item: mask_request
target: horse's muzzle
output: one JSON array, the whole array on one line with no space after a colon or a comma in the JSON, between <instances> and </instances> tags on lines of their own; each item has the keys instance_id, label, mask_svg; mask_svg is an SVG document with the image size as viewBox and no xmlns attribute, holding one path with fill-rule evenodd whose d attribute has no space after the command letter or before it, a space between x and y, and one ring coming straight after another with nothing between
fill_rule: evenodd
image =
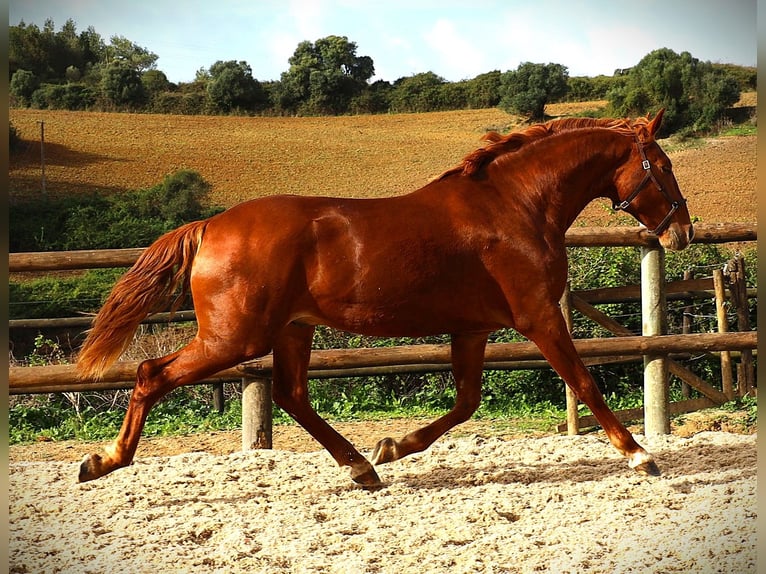
<instances>
[{"instance_id":1,"label":"horse's muzzle","mask_svg":"<svg viewBox=\"0 0 766 574\"><path fill-rule=\"evenodd\" d=\"M684 249L692 242L694 235L694 229L692 224L682 225L673 222L663 233L658 236L659 241L663 248L674 251L678 251Z\"/></svg>"}]
</instances>

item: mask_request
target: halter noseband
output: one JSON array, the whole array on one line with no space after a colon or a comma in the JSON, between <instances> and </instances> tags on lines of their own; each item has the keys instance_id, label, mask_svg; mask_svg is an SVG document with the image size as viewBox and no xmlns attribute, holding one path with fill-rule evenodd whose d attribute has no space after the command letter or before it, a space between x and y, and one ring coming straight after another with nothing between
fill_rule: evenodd
<instances>
[{"instance_id":1,"label":"halter noseband","mask_svg":"<svg viewBox=\"0 0 766 574\"><path fill-rule=\"evenodd\" d=\"M670 204L670 210L659 224L652 230L648 232L658 236L668 226L673 215L680 207L681 205L686 203L685 199L678 201L673 200L655 177L651 169L651 165L647 158L642 144L636 135L635 139L642 162L642 167L645 171L645 176L630 195L619 204L613 204L613 209L618 210L626 210L632 202L644 188L647 182L651 181Z\"/></svg>"}]
</instances>

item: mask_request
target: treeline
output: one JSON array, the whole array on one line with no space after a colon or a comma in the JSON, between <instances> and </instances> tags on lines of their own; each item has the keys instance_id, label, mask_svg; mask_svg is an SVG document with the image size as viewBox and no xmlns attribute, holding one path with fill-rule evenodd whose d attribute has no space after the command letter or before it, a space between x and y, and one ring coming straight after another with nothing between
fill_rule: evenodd
<instances>
[{"instance_id":1,"label":"treeline","mask_svg":"<svg viewBox=\"0 0 766 574\"><path fill-rule=\"evenodd\" d=\"M492 71L458 82L449 82L430 71L390 81L370 81L375 72L372 57L357 55L356 43L335 35L298 45L279 81L259 81L246 61L219 61L199 70L193 82L174 84L156 67L157 55L121 36L113 36L108 43L91 27L79 34L71 18L57 32L51 18L41 28L23 22L9 28L9 61L11 106L47 109L91 110L183 114L304 115L330 115L419 112L496 107L537 120L543 119L546 104L565 101L609 100L608 114L622 116L643 114L661 107L667 108L666 123L670 131L685 128L704 130L712 126L743 91L755 90L757 69L699 61L686 52L679 54L665 48L648 53L634 68L616 71L612 76L570 77L565 65L522 63L516 70Z\"/></svg>"}]
</instances>

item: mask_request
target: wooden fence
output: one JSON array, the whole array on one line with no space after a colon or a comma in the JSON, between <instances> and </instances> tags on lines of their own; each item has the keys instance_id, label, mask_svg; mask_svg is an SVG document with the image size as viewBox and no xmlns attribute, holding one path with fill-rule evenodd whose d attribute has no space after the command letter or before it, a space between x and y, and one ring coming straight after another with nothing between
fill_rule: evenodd
<instances>
[{"instance_id":1,"label":"wooden fence","mask_svg":"<svg viewBox=\"0 0 766 574\"><path fill-rule=\"evenodd\" d=\"M568 294L562 301L563 310L574 309L597 321L615 334L616 338L580 339L574 341L578 351L587 362L592 358L602 363L608 357L624 359L643 357L645 365L645 406L643 410L618 413L621 419L628 420L644 417L647 435L668 432L669 415L723 403L734 395L731 387L719 391L668 357L672 353L723 352L740 351L747 357L757 346L757 332L739 327L741 332L668 335L661 334L665 299L669 297L688 297L701 292L710 297L721 287L714 279L665 283L663 252L654 236L637 227L610 228L573 228L566 233L567 246L637 246L642 248L642 286L621 288L620 298L641 296L644 301L654 297L643 312L644 334L637 337L593 307L616 297L614 288ZM362 376L396 372L428 372L448 370L450 361L450 345L415 345L411 346L367 349L316 350L311 355L310 378ZM267 356L221 372L199 383L208 384L228 380L243 380L243 449L271 446L271 357ZM9 393L16 394L102 390L132 387L138 362L118 362L107 372L102 382L78 381L73 364L39 367L11 367L9 373ZM9 272L21 272L131 266L143 250L138 248L113 250L9 254ZM486 355L486 369L514 369L538 366L544 359L534 344L528 342L488 344ZM730 243L757 241L756 224L696 224L694 243ZM668 370L702 394L704 398L670 406L667 397L667 376ZM88 318L13 320L8 327L86 326ZM567 423L570 434L596 423L586 417L578 420L569 396L571 415ZM740 280L740 287L733 299L754 296ZM184 319L191 320L194 314L188 311Z\"/></svg>"}]
</instances>

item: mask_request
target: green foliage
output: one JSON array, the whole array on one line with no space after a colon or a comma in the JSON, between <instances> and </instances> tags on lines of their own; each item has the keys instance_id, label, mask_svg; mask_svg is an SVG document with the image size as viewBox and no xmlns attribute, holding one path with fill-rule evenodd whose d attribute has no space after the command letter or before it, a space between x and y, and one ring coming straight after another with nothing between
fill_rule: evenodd
<instances>
[{"instance_id":1,"label":"green foliage","mask_svg":"<svg viewBox=\"0 0 766 574\"><path fill-rule=\"evenodd\" d=\"M164 72L157 70L148 70L141 75L141 80L146 95L152 103L165 92L169 92L173 89L173 85L169 81Z\"/></svg>"},{"instance_id":2,"label":"green foliage","mask_svg":"<svg viewBox=\"0 0 766 574\"><path fill-rule=\"evenodd\" d=\"M124 390L102 393L75 393L40 395L15 398L9 410L9 443L14 444L39 440L83 440L94 441L114 438L119 431L125 412L124 399L128 396ZM142 435L147 436L160 436L174 434L185 434L241 428L241 401L234 397L230 397L222 414L211 410L208 387L184 387L173 392L150 411Z\"/></svg>"},{"instance_id":3,"label":"green foliage","mask_svg":"<svg viewBox=\"0 0 766 574\"><path fill-rule=\"evenodd\" d=\"M567 67L559 64L537 64L529 62L521 63L515 71L510 71L502 76L502 84L503 96L500 102L500 107L510 113L515 113L525 116L534 121L544 120L545 105L564 97L567 90L568 71Z\"/></svg>"},{"instance_id":4,"label":"green foliage","mask_svg":"<svg viewBox=\"0 0 766 574\"><path fill-rule=\"evenodd\" d=\"M79 84L44 84L34 92L31 98L31 104L34 108L41 109L63 109L77 111L87 110L94 106L97 100L97 92L91 87Z\"/></svg>"},{"instance_id":5,"label":"green foliage","mask_svg":"<svg viewBox=\"0 0 766 574\"><path fill-rule=\"evenodd\" d=\"M739 82L727 72L725 68L715 67L709 62L701 62L688 52L676 53L666 47L649 53L625 75L625 83L608 92L609 103L616 116L633 116L654 113L661 108L666 109L661 133L665 135L685 129L699 132L711 129L722 116L725 110L738 101L740 93Z\"/></svg>"},{"instance_id":6,"label":"green foliage","mask_svg":"<svg viewBox=\"0 0 766 574\"><path fill-rule=\"evenodd\" d=\"M625 81L621 75L609 76L600 75L595 77L587 77L581 76L573 77L569 77L567 81L567 88L566 99L573 102L599 100L606 99L609 91L613 89Z\"/></svg>"},{"instance_id":7,"label":"green foliage","mask_svg":"<svg viewBox=\"0 0 766 574\"><path fill-rule=\"evenodd\" d=\"M22 104L27 105L31 102L33 94L39 85L39 80L33 72L27 70L19 69L12 76L9 88L9 92L11 96L16 98Z\"/></svg>"},{"instance_id":8,"label":"green foliage","mask_svg":"<svg viewBox=\"0 0 766 574\"><path fill-rule=\"evenodd\" d=\"M77 316L85 312L96 312L120 275L124 273L125 269L112 269L108 270L90 270L76 276L60 277L47 277L25 281L9 280L9 319L69 317Z\"/></svg>"},{"instance_id":9,"label":"green foliage","mask_svg":"<svg viewBox=\"0 0 766 574\"><path fill-rule=\"evenodd\" d=\"M344 36L328 36L313 43L306 41L300 43L289 61L290 69L281 75L281 88L279 98L280 107L287 111L311 115L316 114L337 114L346 112L350 102L364 91L368 81L374 74L374 66L371 57L356 55L357 45Z\"/></svg>"},{"instance_id":10,"label":"green foliage","mask_svg":"<svg viewBox=\"0 0 766 574\"><path fill-rule=\"evenodd\" d=\"M10 206L10 252L117 248L146 246L160 235L189 221L208 217L218 210L208 208L204 205L210 186L198 173L190 170L181 170L166 177L163 182L149 189L120 194L26 200Z\"/></svg>"},{"instance_id":11,"label":"green foliage","mask_svg":"<svg viewBox=\"0 0 766 574\"><path fill-rule=\"evenodd\" d=\"M110 62L139 72L154 69L158 56L147 49L137 44L122 36L114 35L110 39L110 45L106 47L106 53Z\"/></svg>"},{"instance_id":12,"label":"green foliage","mask_svg":"<svg viewBox=\"0 0 766 574\"><path fill-rule=\"evenodd\" d=\"M9 28L9 64L11 105L58 109L142 110L157 113L196 114L210 113L327 115L447 110L498 107L541 121L547 103L561 100L580 101L610 98L613 110L632 110L618 115L635 115L656 111L663 101L669 109L668 120L684 111L667 100L679 84L689 93L682 98L691 108L692 121L678 124L699 131L716 122L735 92L756 89L757 69L749 67L706 63L696 66L708 74L703 80L685 72L686 63L675 65L670 49L653 52L634 68L616 70L613 76L568 78L565 66L524 63L515 71L491 71L466 80L448 83L430 71L394 81L368 82L374 75L374 61L368 56L356 56L357 45L343 36L332 35L298 45L279 81L259 83L254 77L247 61L218 61L207 70L201 68L195 81L174 86L156 66L158 56L124 37L114 35L107 44L92 26L78 35L75 22L68 20L58 32L50 18L42 28L22 22ZM668 61L658 67L649 64L664 59ZM664 83L674 83L670 90L662 91ZM645 75L635 75L644 67L648 68Z\"/></svg>"},{"instance_id":13,"label":"green foliage","mask_svg":"<svg viewBox=\"0 0 766 574\"><path fill-rule=\"evenodd\" d=\"M66 359L65 353L58 342L54 341L45 337L41 333L35 337L33 350L27 358L27 364L30 366L38 366L65 363Z\"/></svg>"},{"instance_id":14,"label":"green foliage","mask_svg":"<svg viewBox=\"0 0 766 574\"><path fill-rule=\"evenodd\" d=\"M442 89L447 84L443 78L431 72L427 72L400 79L394 85L395 89L391 95L390 104L390 109L395 113L423 112L442 108Z\"/></svg>"},{"instance_id":15,"label":"green foliage","mask_svg":"<svg viewBox=\"0 0 766 574\"><path fill-rule=\"evenodd\" d=\"M146 102L146 94L140 72L130 65L122 62L116 62L106 67L103 73L101 84L102 93L107 101L119 109L136 109Z\"/></svg>"},{"instance_id":16,"label":"green foliage","mask_svg":"<svg viewBox=\"0 0 766 574\"><path fill-rule=\"evenodd\" d=\"M265 94L259 82L253 78L250 66L245 61L217 61L209 70L210 79L207 84L207 93L213 107L216 111L227 113L237 110L256 110L264 108L267 102Z\"/></svg>"}]
</instances>

